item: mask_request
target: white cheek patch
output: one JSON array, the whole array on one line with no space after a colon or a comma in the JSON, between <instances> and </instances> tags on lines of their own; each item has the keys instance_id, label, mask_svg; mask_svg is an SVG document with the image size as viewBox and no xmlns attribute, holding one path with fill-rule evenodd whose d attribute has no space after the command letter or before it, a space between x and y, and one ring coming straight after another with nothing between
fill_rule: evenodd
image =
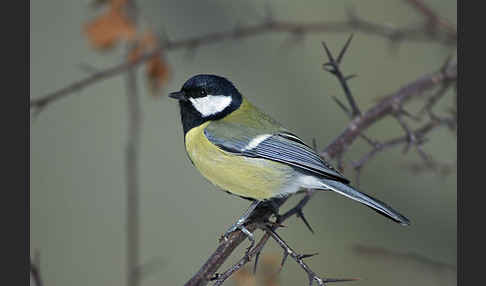
<instances>
[{"instance_id":1,"label":"white cheek patch","mask_svg":"<svg viewBox=\"0 0 486 286\"><path fill-rule=\"evenodd\" d=\"M232 100L232 96L214 95L209 95L199 98L188 98L194 107L201 115L205 117L216 114L222 111L231 104Z\"/></svg>"},{"instance_id":2,"label":"white cheek patch","mask_svg":"<svg viewBox=\"0 0 486 286\"><path fill-rule=\"evenodd\" d=\"M273 135L269 134L262 134L264 135L259 135L257 136L248 143L242 151L245 151L250 150L256 147L262 142Z\"/></svg>"}]
</instances>

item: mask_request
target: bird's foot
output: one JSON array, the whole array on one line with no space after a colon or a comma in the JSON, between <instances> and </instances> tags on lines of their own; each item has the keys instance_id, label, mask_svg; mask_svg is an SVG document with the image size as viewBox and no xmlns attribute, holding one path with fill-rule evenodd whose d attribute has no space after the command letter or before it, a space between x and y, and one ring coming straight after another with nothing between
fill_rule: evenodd
<instances>
[{"instance_id":1,"label":"bird's foot","mask_svg":"<svg viewBox=\"0 0 486 286\"><path fill-rule=\"evenodd\" d=\"M245 228L244 224L247 223L249 218L255 209L260 203L259 201L254 201L249 207L245 213L221 236L220 241L220 243L223 239L224 241L228 241L229 237L233 232L237 230L241 230L244 234L246 234L250 241L251 241L251 245L250 248L253 247L255 239L254 238L253 234L246 228Z\"/></svg>"},{"instance_id":2,"label":"bird's foot","mask_svg":"<svg viewBox=\"0 0 486 286\"><path fill-rule=\"evenodd\" d=\"M225 240L223 241L228 241L230 235L235 231L240 230L249 237L250 240L254 240L253 235L244 225L247 221L247 219L242 217L235 223L221 236L220 241Z\"/></svg>"}]
</instances>

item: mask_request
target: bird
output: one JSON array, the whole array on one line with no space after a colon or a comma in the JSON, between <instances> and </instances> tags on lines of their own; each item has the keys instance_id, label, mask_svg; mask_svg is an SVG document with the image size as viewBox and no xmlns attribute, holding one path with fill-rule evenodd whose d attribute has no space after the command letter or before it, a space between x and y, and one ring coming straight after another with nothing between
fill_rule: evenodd
<instances>
[{"instance_id":1,"label":"bird","mask_svg":"<svg viewBox=\"0 0 486 286\"><path fill-rule=\"evenodd\" d=\"M310 189L332 191L365 205L388 218L403 225L409 225L411 221L383 202L357 190L343 174L322 158L318 153L295 134L254 105L244 97L231 81L224 77L210 74L197 74L188 79L179 91L170 93L169 97L178 100L184 137L185 150L191 162L204 177L220 189L253 202L241 218L228 229L224 236L225 238L236 229L240 229L248 235L252 235L243 227L253 210L261 203L276 198L286 197L306 189Z\"/></svg>"}]
</instances>

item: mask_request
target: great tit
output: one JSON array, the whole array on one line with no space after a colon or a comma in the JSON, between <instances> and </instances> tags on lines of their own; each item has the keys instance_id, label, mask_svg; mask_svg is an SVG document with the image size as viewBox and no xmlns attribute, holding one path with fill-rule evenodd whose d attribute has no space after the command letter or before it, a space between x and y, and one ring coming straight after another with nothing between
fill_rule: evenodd
<instances>
[{"instance_id":1,"label":"great tit","mask_svg":"<svg viewBox=\"0 0 486 286\"><path fill-rule=\"evenodd\" d=\"M192 77L185 82L180 91L171 93L169 96L178 100L184 135L185 148L192 163L204 177L221 189L254 202L245 214L226 234L242 226L249 215L259 203L273 198L288 196L304 189L330 190L364 204L387 217L403 225L409 225L409 220L386 204L363 193L350 186L350 181L323 159L316 152L293 133L249 102L228 79L215 75L200 74Z\"/></svg>"}]
</instances>

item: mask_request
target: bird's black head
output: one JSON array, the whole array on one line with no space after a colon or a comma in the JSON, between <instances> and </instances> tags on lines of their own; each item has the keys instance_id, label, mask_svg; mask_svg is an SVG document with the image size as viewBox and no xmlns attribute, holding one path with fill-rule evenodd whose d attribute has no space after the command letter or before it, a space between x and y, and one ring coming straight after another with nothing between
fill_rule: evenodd
<instances>
[{"instance_id":1,"label":"bird's black head","mask_svg":"<svg viewBox=\"0 0 486 286\"><path fill-rule=\"evenodd\" d=\"M200 74L192 77L183 84L181 91L170 93L169 97L179 100L179 104L181 109L181 115L184 131L185 133L191 129L209 120L217 120L222 118L235 110L241 105L242 97L240 93L230 81L223 77L215 75Z\"/></svg>"}]
</instances>

